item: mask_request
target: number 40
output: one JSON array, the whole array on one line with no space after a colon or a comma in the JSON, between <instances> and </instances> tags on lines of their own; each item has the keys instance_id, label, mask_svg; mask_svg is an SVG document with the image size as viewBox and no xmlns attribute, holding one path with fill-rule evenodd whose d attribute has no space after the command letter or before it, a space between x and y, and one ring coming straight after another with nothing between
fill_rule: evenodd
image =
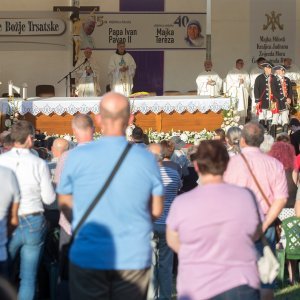
<instances>
[{"instance_id":1,"label":"number 40","mask_svg":"<svg viewBox=\"0 0 300 300\"><path fill-rule=\"evenodd\" d=\"M180 28L181 26L186 27L189 21L189 20L188 16L183 16L179 15L174 22L174 24L177 24Z\"/></svg>"}]
</instances>

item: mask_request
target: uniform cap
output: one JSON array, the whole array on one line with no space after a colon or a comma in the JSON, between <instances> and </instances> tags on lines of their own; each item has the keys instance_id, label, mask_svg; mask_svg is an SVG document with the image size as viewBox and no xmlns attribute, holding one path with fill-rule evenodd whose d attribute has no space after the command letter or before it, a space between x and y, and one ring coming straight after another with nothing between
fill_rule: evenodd
<instances>
[{"instance_id":1,"label":"uniform cap","mask_svg":"<svg viewBox=\"0 0 300 300\"><path fill-rule=\"evenodd\" d=\"M273 69L274 71L279 70L287 71L286 70L286 68L282 65L277 65L273 67Z\"/></svg>"},{"instance_id":2,"label":"uniform cap","mask_svg":"<svg viewBox=\"0 0 300 300\"><path fill-rule=\"evenodd\" d=\"M274 66L269 62L264 62L260 64L263 68L271 68Z\"/></svg>"}]
</instances>

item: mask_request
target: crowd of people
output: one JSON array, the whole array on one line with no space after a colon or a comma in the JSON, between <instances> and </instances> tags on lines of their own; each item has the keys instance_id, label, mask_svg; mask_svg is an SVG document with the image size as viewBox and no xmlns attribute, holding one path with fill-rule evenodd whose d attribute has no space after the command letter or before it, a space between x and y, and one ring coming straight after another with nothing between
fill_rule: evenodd
<instances>
[{"instance_id":1,"label":"crowd of people","mask_svg":"<svg viewBox=\"0 0 300 300\"><path fill-rule=\"evenodd\" d=\"M243 128L233 127L226 132L216 128L213 140L202 141L199 145L188 148L179 136L150 145L142 129L136 126L130 138L126 138L126 128L133 120L127 98L119 93L111 92L104 95L100 103L100 113L95 116L95 124L101 128L102 136L97 140L93 140L95 126L91 116L79 113L72 119L72 129L77 141L77 146L62 138L48 139L36 131L31 123L22 119L13 124L11 130L0 134L1 219L0 224L0 274L16 288L19 300L43 299L51 296L55 299L172 299L175 286L178 299L192 300L207 299L273 299L274 283L261 286L257 266L258 253L262 252L261 234L265 235L273 251L278 247L284 247L283 236L276 237L275 222L291 216L300 216L300 194L298 172L300 167L299 144L300 122L296 119L290 119L288 133L278 134L275 138L268 134L261 122L250 121ZM57 267L59 275L42 280L43 276L53 265ZM290 267L289 280L294 284L297 269Z\"/></svg>"}]
</instances>

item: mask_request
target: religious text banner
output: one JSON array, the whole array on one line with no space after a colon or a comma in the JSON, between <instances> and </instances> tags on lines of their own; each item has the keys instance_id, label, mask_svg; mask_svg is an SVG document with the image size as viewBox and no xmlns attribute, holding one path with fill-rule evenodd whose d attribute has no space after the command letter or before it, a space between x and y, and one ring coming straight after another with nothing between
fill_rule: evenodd
<instances>
[{"instance_id":1,"label":"religious text banner","mask_svg":"<svg viewBox=\"0 0 300 300\"><path fill-rule=\"evenodd\" d=\"M5 12L0 12L0 49L4 51L13 50L66 50L70 44L70 40L69 19L63 19L62 16L56 13L43 11L29 12L25 11L21 12L14 12L9 11Z\"/></svg>"},{"instance_id":2,"label":"religious text banner","mask_svg":"<svg viewBox=\"0 0 300 300\"><path fill-rule=\"evenodd\" d=\"M94 17L96 22L94 31L88 38L92 39L92 48L100 50L115 49L117 42L124 41L127 49L150 49L154 50L169 49L206 49L205 35L206 27L206 13L113 13L96 13ZM81 36L82 42L82 48L84 48L84 36ZM81 18L85 19L83 13Z\"/></svg>"},{"instance_id":3,"label":"religious text banner","mask_svg":"<svg viewBox=\"0 0 300 300\"><path fill-rule=\"evenodd\" d=\"M294 0L285 1L277 0L250 0L250 20L251 50L252 62L254 63L258 57L263 57L275 64L281 63L285 57L295 58L296 22L296 1Z\"/></svg>"}]
</instances>

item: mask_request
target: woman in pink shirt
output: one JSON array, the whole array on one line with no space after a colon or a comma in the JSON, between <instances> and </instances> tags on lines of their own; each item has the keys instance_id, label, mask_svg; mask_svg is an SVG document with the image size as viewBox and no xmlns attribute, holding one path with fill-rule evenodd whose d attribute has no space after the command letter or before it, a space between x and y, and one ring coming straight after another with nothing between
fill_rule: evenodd
<instances>
[{"instance_id":1,"label":"woman in pink shirt","mask_svg":"<svg viewBox=\"0 0 300 300\"><path fill-rule=\"evenodd\" d=\"M219 141L213 140L210 141L202 141L193 157L195 169L199 176L201 183L198 187L176 198L172 205L167 221L167 238L168 244L174 251L178 253L179 263L177 283L178 299L184 300L217 299L231 299L254 300L259 299L259 290L260 282L257 269L254 241L258 238L261 231L254 196L249 190L223 182L223 174L226 169L229 159L225 145Z\"/></svg>"}]
</instances>

